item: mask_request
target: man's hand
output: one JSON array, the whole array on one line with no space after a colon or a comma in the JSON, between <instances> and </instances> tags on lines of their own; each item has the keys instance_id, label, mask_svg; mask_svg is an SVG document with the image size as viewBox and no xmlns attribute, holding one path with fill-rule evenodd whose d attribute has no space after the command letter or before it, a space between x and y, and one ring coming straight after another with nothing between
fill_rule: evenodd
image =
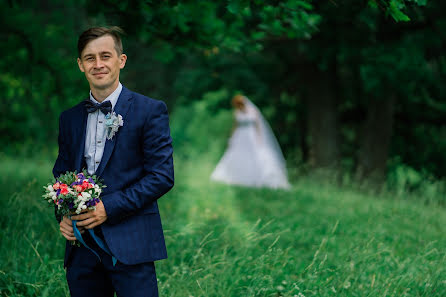
<instances>
[{"instance_id":1,"label":"man's hand","mask_svg":"<svg viewBox=\"0 0 446 297\"><path fill-rule=\"evenodd\" d=\"M74 234L72 223L72 220L64 216L60 223L60 229L61 233L67 240L71 241L75 241L76 239L75 235ZM84 233L85 231L83 227L82 228L78 228L80 232L80 233Z\"/></svg>"},{"instance_id":2,"label":"man's hand","mask_svg":"<svg viewBox=\"0 0 446 297\"><path fill-rule=\"evenodd\" d=\"M91 229L103 223L107 220L107 216L105 208L101 200L96 206L96 209L92 211L87 211L77 215L71 217L72 219L77 221L76 225L79 229L83 228L87 229Z\"/></svg>"}]
</instances>

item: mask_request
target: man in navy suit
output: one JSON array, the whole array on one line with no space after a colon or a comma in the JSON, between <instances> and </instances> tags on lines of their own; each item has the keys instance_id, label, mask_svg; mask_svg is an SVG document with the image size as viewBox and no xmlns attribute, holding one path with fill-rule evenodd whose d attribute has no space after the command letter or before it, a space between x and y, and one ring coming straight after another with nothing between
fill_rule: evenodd
<instances>
[{"instance_id":1,"label":"man in navy suit","mask_svg":"<svg viewBox=\"0 0 446 297\"><path fill-rule=\"evenodd\" d=\"M102 201L97 205L95 210L86 211L76 216L59 218L61 233L67 240L64 265L67 269L67 279L71 295L85 297L102 296L112 297L115 292L119 296L127 297L144 296L158 296L158 292L154 261L167 257L157 200L173 187L174 182L172 150L167 109L164 103L133 92L121 85L119 78L120 70L124 68L127 58L123 52L119 28L95 27L82 33L78 41L78 67L85 74L90 86L90 98L63 112L60 117L59 134L59 153L53 171L55 178L67 171L80 171L86 167L90 175L95 174L102 179L106 186L101 196ZM74 246L69 242L76 240L73 229L72 220L76 220L78 229L87 244L96 254L84 246ZM118 127L118 131L111 131L107 120L113 113L117 117L122 117L123 125ZM101 248L87 230L93 229L95 234L105 243L105 249Z\"/></svg>"}]
</instances>

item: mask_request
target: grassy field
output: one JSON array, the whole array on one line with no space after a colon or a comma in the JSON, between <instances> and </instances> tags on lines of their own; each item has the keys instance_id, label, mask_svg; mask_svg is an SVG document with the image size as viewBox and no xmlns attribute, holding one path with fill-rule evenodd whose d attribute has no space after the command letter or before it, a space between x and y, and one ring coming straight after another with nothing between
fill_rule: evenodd
<instances>
[{"instance_id":1,"label":"grassy field","mask_svg":"<svg viewBox=\"0 0 446 297\"><path fill-rule=\"evenodd\" d=\"M304 179L295 182L290 192L224 186L209 182L208 177L212 169L212 162L204 160L200 163L176 159L176 184L173 190L159 201L170 258L157 263L160 296L404 296L446 296L446 239L445 235L446 217L445 209L426 206L414 201L376 197ZM60 235L51 209L40 199L41 187L50 177L51 161L33 159L20 161L2 156L1 160L0 201L0 296L68 296L62 265L64 241Z\"/></svg>"},{"instance_id":2,"label":"grassy field","mask_svg":"<svg viewBox=\"0 0 446 297\"><path fill-rule=\"evenodd\" d=\"M160 295L185 297L212 296L403 296L446 296L446 209L428 201L444 201L444 197L437 197L437 191L423 191L423 196L406 198L402 187L398 193L365 194L346 186L340 187L294 174L292 191L278 191L227 186L209 182L209 176L225 146L231 123L230 110L221 110L217 105L228 97L224 92L212 94L191 106L177 109L171 120L172 136L174 140L176 184L173 190L159 200L159 204L170 258L156 263ZM50 180L53 157L24 159L0 155L0 296L69 296L62 262L65 242L59 233L52 209L41 198L42 186Z\"/></svg>"}]
</instances>

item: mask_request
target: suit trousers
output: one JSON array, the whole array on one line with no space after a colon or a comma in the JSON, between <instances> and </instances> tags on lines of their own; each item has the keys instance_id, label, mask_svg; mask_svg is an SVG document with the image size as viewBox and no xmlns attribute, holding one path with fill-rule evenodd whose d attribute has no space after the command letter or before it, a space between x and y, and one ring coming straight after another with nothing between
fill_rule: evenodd
<instances>
[{"instance_id":1,"label":"suit trousers","mask_svg":"<svg viewBox=\"0 0 446 297\"><path fill-rule=\"evenodd\" d=\"M82 245L79 247L74 247L70 256L70 260L67 266L66 275L71 297L113 297L115 292L118 297L158 297L157 281L154 262L150 262L133 265L127 265L118 261L114 267L113 265L112 258L99 247L91 237L87 231L82 236L89 247L95 250L100 257L100 259L88 249ZM101 232L97 232L95 227L95 233L102 237Z\"/></svg>"}]
</instances>

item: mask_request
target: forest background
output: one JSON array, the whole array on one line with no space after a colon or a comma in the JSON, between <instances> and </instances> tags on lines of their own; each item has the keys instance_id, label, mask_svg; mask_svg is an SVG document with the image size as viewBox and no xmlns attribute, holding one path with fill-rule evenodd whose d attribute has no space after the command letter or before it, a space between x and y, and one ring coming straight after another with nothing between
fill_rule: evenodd
<instances>
[{"instance_id":1,"label":"forest background","mask_svg":"<svg viewBox=\"0 0 446 297\"><path fill-rule=\"evenodd\" d=\"M48 258L30 259L46 253L33 244L38 236L11 215L22 198L30 203L20 211L22 216L37 207L39 215L49 213L39 202L40 184L46 183L57 152L58 117L61 112L88 97L88 84L77 66L77 36L88 27L100 25L119 25L126 33L123 37L124 51L129 58L120 80L129 89L166 102L169 109L174 148L177 185L161 207L173 221L166 226L174 234L192 219L192 214L215 220L208 212L222 207L205 200L206 192L216 191L225 206L240 215L229 203L241 195L250 200L241 206L252 221L280 216L284 202L303 201L294 210L306 212L301 221L289 218L289 225L300 225L309 217L325 218L328 227L318 233L311 228L308 246L294 248L303 256L301 273L293 279L255 282L239 270L241 283L215 288L215 296L220 296L223 287L230 296L250 295L293 296L299 293L326 296L334 290L347 296L349 284L364 294L384 296L388 293L392 275L401 275L394 292L406 292L404 286L414 281L414 270L419 287L414 296L439 296L446 291L444 272L445 257L444 242L436 239L444 232L446 192L446 20L444 13L446 2L438 0L298 1L181 1L87 1L40 1L0 0L0 44L2 51L0 62L0 113L1 211L1 229L0 296L44 296L44 287L53 281L63 283L63 270L50 261L61 257L61 239L53 250L47 250ZM294 186L291 193L225 188L204 183L226 147L232 124L230 98L237 93L245 94L258 106L272 127L285 155L290 181ZM388 235L391 229L412 232L409 237L428 236L405 246L418 246L403 256L415 260L405 273L379 266L391 276L375 282L376 270L367 274L367 291L362 278L354 280L349 276L323 287L309 272L324 249L337 229L340 217L361 229L361 217L349 217L352 212L331 214L330 202L334 205L357 205L361 210L353 208L369 222L375 208L385 218L392 217L395 221L383 223L383 237L395 240L397 235ZM279 240L274 235L284 229L272 223L271 228L257 224L253 226L258 242L265 241L266 250L279 246L286 251L292 238ZM226 231L218 232L218 221L215 228L196 228L174 238L186 240L194 232L201 247L212 233L225 247ZM200 262L195 257L194 245L188 241L192 247L183 258L193 257L193 266L165 266L169 272L196 266L198 272L216 259ZM246 260L246 264L277 273L281 269L274 255L264 254L268 268ZM426 231L416 222L411 225L398 225L407 212L425 223ZM161 273L161 292L174 292L174 281ZM210 296L212 291L205 293L192 280L187 294ZM17 247L2 240L9 238L22 242L24 229L29 231L23 246ZM50 282L43 271L32 274L43 262L55 277ZM241 254L253 252L249 246L234 257L243 263ZM351 248L332 242L336 252ZM363 243L361 230L350 241ZM6 270L12 259L18 259L11 273ZM209 251L227 256L226 252L212 246ZM18 257L14 251L26 249L30 254ZM182 245L171 240L171 249L182 249ZM376 260L362 264L369 267L382 262ZM233 220L237 215L228 213L220 216ZM45 229L36 217L37 231ZM235 273L229 268L226 272L229 280ZM181 197L193 198L184 206ZM206 212L200 214L196 206L203 206ZM269 230L272 239L259 231ZM334 264L325 273L333 275ZM429 256L417 258L421 250ZM438 269L423 271L420 266ZM402 207L399 203L406 200L410 203ZM426 275L432 278L429 283L422 277ZM237 228L244 224L235 219ZM283 274L293 275L291 268ZM291 283L297 285L287 291ZM60 296L67 292L64 286ZM50 233L46 238L55 240Z\"/></svg>"},{"instance_id":2,"label":"forest background","mask_svg":"<svg viewBox=\"0 0 446 297\"><path fill-rule=\"evenodd\" d=\"M207 107L210 114L230 107L230 97L238 92L243 93L259 106L275 131L291 168L333 168L352 177L373 179L382 182L385 178L392 183L409 183L412 188L420 187L424 180L434 181L445 177L446 154L445 119L446 108L445 63L446 21L440 13L445 5L442 1L323 1L315 3L311 1L116 1L108 0L97 3L80 1L4 1L1 19L1 45L3 54L0 64L0 94L3 105L0 113L1 151L31 155L45 151L54 153L59 113L87 97L88 84L75 64L77 36L86 28L95 25L119 25L125 30L124 45L129 59L121 79L128 88L166 102L171 113L180 107L214 97Z\"/></svg>"}]
</instances>

